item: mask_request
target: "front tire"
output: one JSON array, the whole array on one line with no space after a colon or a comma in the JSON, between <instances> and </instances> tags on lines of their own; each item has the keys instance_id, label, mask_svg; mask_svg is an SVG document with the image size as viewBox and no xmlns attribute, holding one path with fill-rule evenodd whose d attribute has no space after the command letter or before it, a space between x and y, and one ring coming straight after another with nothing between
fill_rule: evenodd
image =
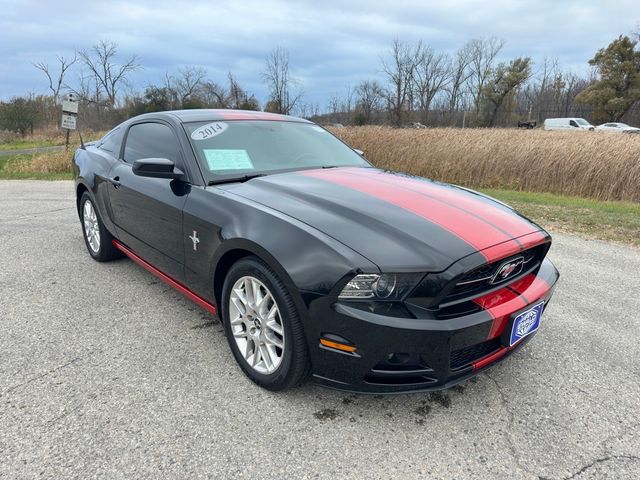
<instances>
[{"instance_id":1,"label":"front tire","mask_svg":"<svg viewBox=\"0 0 640 480\"><path fill-rule=\"evenodd\" d=\"M120 257L120 253L113 245L113 237L105 227L100 217L97 208L86 190L80 198L79 207L80 218L86 247L89 253L94 260L101 262L108 261Z\"/></svg>"},{"instance_id":2,"label":"front tire","mask_svg":"<svg viewBox=\"0 0 640 480\"><path fill-rule=\"evenodd\" d=\"M282 390L298 385L306 380L310 374L310 365L306 341L298 311L290 294L281 280L273 270L258 258L253 256L241 259L231 267L225 279L222 295L222 313L226 335L233 355L243 371L253 382L266 389L274 391Z\"/></svg>"}]
</instances>

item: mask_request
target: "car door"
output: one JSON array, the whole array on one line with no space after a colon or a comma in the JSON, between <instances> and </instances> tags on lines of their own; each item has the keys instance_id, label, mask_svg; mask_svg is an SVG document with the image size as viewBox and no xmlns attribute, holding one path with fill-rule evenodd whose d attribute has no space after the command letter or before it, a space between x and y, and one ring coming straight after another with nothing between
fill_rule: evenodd
<instances>
[{"instance_id":1,"label":"car door","mask_svg":"<svg viewBox=\"0 0 640 480\"><path fill-rule=\"evenodd\" d=\"M171 126L159 121L147 121L132 124L127 131L119 160L110 173L110 181L109 198L115 224L118 230L119 238L146 260L167 274L179 280L184 278L184 241L182 231L182 212L189 190L188 181L144 177L135 175L131 169L135 160L146 158L165 158L173 161L177 168L185 172L183 156L177 135Z\"/></svg>"}]
</instances>

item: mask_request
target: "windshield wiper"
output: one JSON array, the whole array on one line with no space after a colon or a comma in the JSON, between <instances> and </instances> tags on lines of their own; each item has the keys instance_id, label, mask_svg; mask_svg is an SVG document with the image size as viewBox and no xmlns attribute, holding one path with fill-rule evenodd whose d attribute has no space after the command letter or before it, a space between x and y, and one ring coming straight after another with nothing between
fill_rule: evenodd
<instances>
[{"instance_id":1,"label":"windshield wiper","mask_svg":"<svg viewBox=\"0 0 640 480\"><path fill-rule=\"evenodd\" d=\"M242 183L255 178L266 176L263 172L258 174L242 175L243 176L223 178L209 181L206 185L210 186L228 183Z\"/></svg>"}]
</instances>

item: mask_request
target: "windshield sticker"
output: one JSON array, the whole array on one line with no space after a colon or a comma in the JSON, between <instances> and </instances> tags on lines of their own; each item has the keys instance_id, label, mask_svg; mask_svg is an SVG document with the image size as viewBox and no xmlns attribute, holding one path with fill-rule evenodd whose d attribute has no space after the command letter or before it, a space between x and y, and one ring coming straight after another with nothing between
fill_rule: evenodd
<instances>
[{"instance_id":1,"label":"windshield sticker","mask_svg":"<svg viewBox=\"0 0 640 480\"><path fill-rule=\"evenodd\" d=\"M254 166L246 150L240 149L203 149L209 170L213 171L226 170L253 170Z\"/></svg>"},{"instance_id":2,"label":"windshield sticker","mask_svg":"<svg viewBox=\"0 0 640 480\"><path fill-rule=\"evenodd\" d=\"M218 135L222 133L227 129L228 125L223 122L214 122L202 126L197 129L191 133L191 138L194 140L205 140L213 137Z\"/></svg>"}]
</instances>

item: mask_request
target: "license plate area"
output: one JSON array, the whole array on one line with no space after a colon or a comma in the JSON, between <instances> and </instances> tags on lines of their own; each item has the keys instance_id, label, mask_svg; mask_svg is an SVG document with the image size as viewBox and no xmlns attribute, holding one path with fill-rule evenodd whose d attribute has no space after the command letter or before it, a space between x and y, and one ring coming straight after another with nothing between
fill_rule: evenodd
<instances>
[{"instance_id":1,"label":"license plate area","mask_svg":"<svg viewBox=\"0 0 640 480\"><path fill-rule=\"evenodd\" d=\"M538 330L540 326L541 316L544 309L544 300L527 309L514 317L511 325L510 334L507 342L508 346L512 346L527 336Z\"/></svg>"}]
</instances>

